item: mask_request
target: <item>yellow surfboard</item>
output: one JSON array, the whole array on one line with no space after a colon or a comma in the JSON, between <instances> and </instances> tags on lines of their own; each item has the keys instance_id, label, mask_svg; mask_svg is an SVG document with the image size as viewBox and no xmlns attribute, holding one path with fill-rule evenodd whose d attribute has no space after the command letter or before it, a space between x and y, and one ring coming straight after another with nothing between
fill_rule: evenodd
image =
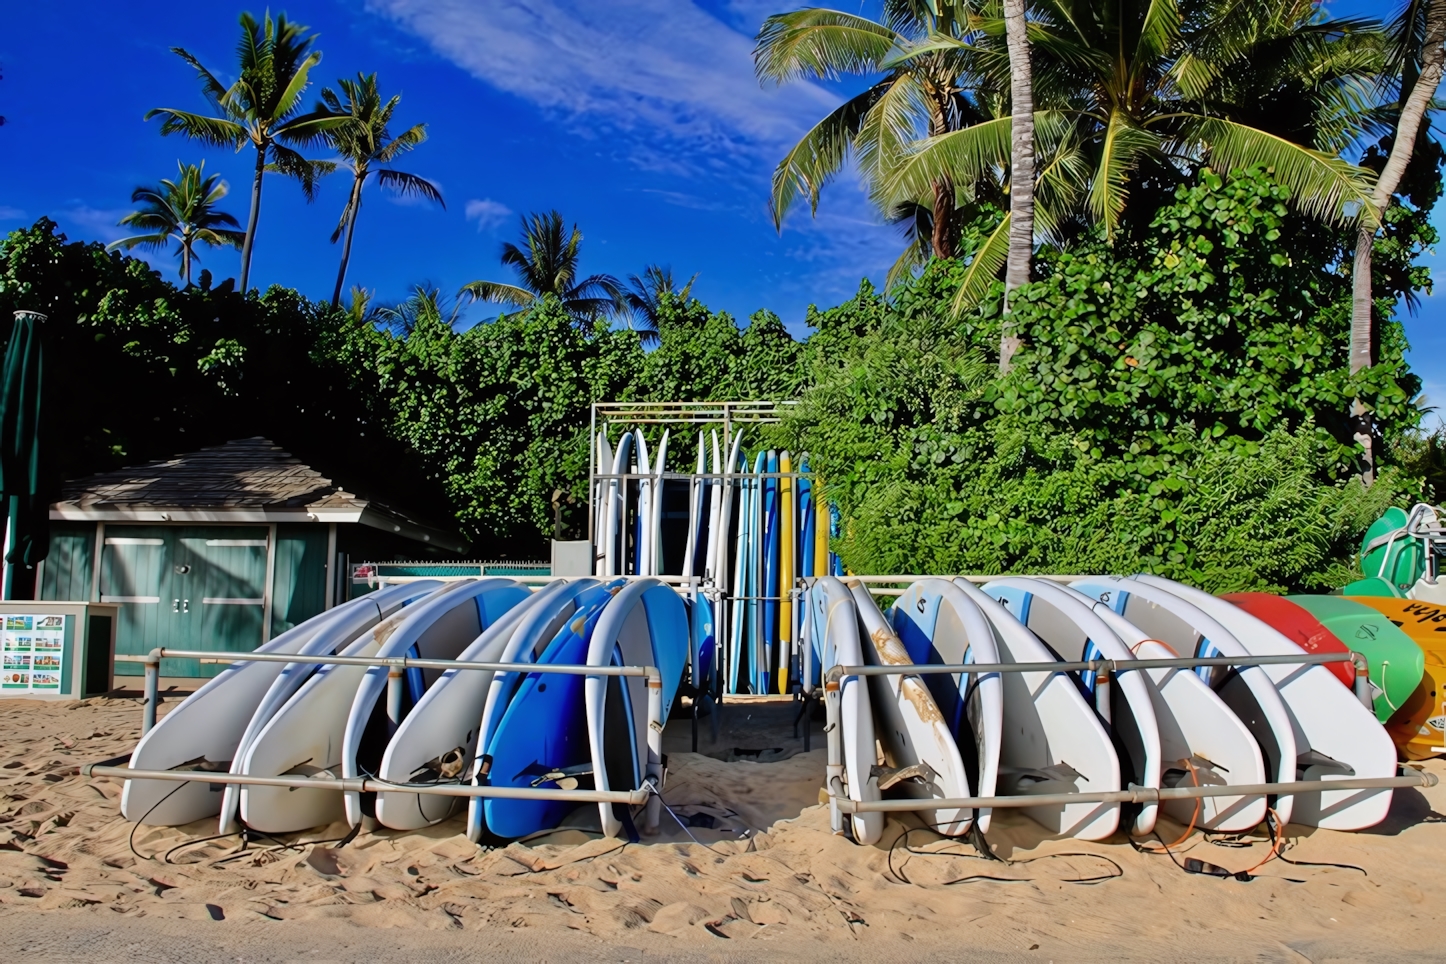
<instances>
[{"instance_id":1,"label":"yellow surfboard","mask_svg":"<svg viewBox=\"0 0 1446 964\"><path fill-rule=\"evenodd\" d=\"M792 478L785 476L779 479L780 541L779 593L781 597L779 607L779 670L777 674L779 693L788 693L788 676L792 655L792 605L790 597L794 582L794 548L796 544L794 503L796 487ZM792 472L791 454L785 450L780 456L779 469L782 474Z\"/></svg>"},{"instance_id":2,"label":"yellow surfboard","mask_svg":"<svg viewBox=\"0 0 1446 964\"><path fill-rule=\"evenodd\" d=\"M811 489L815 515L814 540L814 561L813 572L815 576L829 575L829 551L830 517L821 482L815 479Z\"/></svg>"},{"instance_id":3,"label":"yellow surfboard","mask_svg":"<svg viewBox=\"0 0 1446 964\"><path fill-rule=\"evenodd\" d=\"M1376 609L1396 625L1421 648L1424 656L1424 674L1416 689L1401 704L1384 725L1403 756L1410 761L1441 755L1446 745L1446 605L1409 599L1383 597L1349 596L1351 600Z\"/></svg>"}]
</instances>

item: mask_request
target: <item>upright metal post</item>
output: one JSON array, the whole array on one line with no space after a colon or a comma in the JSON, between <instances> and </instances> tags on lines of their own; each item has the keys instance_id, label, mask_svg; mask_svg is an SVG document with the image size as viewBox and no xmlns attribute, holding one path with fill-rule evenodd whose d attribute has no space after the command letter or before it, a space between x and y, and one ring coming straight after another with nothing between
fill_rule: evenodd
<instances>
[{"instance_id":1,"label":"upright metal post","mask_svg":"<svg viewBox=\"0 0 1446 964\"><path fill-rule=\"evenodd\" d=\"M153 650L144 661L144 694L142 735L146 734L155 726L157 715L157 708L159 697L159 683L160 657L157 651Z\"/></svg>"},{"instance_id":2,"label":"upright metal post","mask_svg":"<svg viewBox=\"0 0 1446 964\"><path fill-rule=\"evenodd\" d=\"M1368 661L1363 654L1352 651L1351 660L1355 667L1354 693L1365 708L1374 711L1371 687L1368 671Z\"/></svg>"},{"instance_id":3,"label":"upright metal post","mask_svg":"<svg viewBox=\"0 0 1446 964\"><path fill-rule=\"evenodd\" d=\"M838 806L837 795L842 792L843 780L842 739L840 728L840 682L836 679L827 679L824 684L825 696L827 750L826 781L830 804L830 827L833 834L844 834L843 816Z\"/></svg>"},{"instance_id":4,"label":"upright metal post","mask_svg":"<svg viewBox=\"0 0 1446 964\"><path fill-rule=\"evenodd\" d=\"M1112 722L1112 712L1110 696L1111 679L1109 669L1102 668L1096 672L1095 681L1095 709L1102 719L1107 722Z\"/></svg>"},{"instance_id":5,"label":"upright metal post","mask_svg":"<svg viewBox=\"0 0 1446 964\"><path fill-rule=\"evenodd\" d=\"M658 833L661 810L661 793L663 788L662 747L663 716L661 675L657 668L649 667L646 679L648 690L648 723L647 744L648 748L646 778L653 786L654 792L649 798L645 807L644 834L653 835Z\"/></svg>"}]
</instances>

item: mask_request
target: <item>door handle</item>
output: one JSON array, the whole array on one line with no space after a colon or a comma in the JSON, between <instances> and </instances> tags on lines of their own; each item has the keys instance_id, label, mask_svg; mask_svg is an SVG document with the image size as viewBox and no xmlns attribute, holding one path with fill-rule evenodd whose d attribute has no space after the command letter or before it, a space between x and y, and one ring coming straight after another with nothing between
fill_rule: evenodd
<instances>
[{"instance_id":1,"label":"door handle","mask_svg":"<svg viewBox=\"0 0 1446 964\"><path fill-rule=\"evenodd\" d=\"M173 599L173 613L180 613L179 603L180 605L180 599Z\"/></svg>"},{"instance_id":2,"label":"door handle","mask_svg":"<svg viewBox=\"0 0 1446 964\"><path fill-rule=\"evenodd\" d=\"M189 613L189 599L182 599L182 613Z\"/></svg>"}]
</instances>

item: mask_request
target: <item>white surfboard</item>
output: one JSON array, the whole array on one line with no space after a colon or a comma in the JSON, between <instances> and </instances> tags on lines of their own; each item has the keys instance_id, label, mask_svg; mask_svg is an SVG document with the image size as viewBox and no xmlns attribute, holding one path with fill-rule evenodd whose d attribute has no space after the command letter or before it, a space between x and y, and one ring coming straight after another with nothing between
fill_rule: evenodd
<instances>
[{"instance_id":1,"label":"white surfboard","mask_svg":"<svg viewBox=\"0 0 1446 964\"><path fill-rule=\"evenodd\" d=\"M670 431L665 429L653 465L654 482L652 488L649 521L647 529L649 552L649 566L644 572L648 575L660 575L663 569L661 524L664 499L664 483L663 479L670 438Z\"/></svg>"},{"instance_id":2,"label":"white surfboard","mask_svg":"<svg viewBox=\"0 0 1446 964\"><path fill-rule=\"evenodd\" d=\"M282 671L283 663L242 661L231 664L180 703L143 736L132 753L129 766L137 770L210 769L225 771L231 765L249 720L271 684ZM146 780L126 780L122 789L121 812L125 819L163 826L179 826L220 812L221 794L203 782L177 783ZM301 652L310 640L338 623L375 621L377 608L362 597L313 617L258 648L257 653L294 654Z\"/></svg>"},{"instance_id":3,"label":"white surfboard","mask_svg":"<svg viewBox=\"0 0 1446 964\"><path fill-rule=\"evenodd\" d=\"M963 578L954 580L956 587L978 606L992 627L1001 662L1040 664L1040 671L1003 674L1004 706L999 778L1001 794L1108 792L1121 790L1121 762L1107 731L1070 676L1047 668L1057 659L1042 642L995 599ZM1103 840L1119 829L1120 803L1080 803L1026 808L1021 811L1054 834L1088 840Z\"/></svg>"},{"instance_id":4,"label":"white surfboard","mask_svg":"<svg viewBox=\"0 0 1446 964\"><path fill-rule=\"evenodd\" d=\"M1396 774L1396 748L1377 719L1324 666L1283 664L1259 667L1274 683L1293 721L1297 755L1296 778L1301 780L1390 777ZM1336 830L1360 830L1385 820L1394 793L1390 789L1296 793L1292 820L1298 824ZM1234 605L1186 585L1143 574L1134 580L1165 589L1194 605L1220 623L1253 655L1294 655L1304 650L1272 627Z\"/></svg>"},{"instance_id":5,"label":"white surfboard","mask_svg":"<svg viewBox=\"0 0 1446 964\"><path fill-rule=\"evenodd\" d=\"M857 801L876 801L882 798L872 771L877 762L877 746L872 703L865 678L848 676L840 680L839 701L839 721L843 755L844 789L848 798ZM815 626L820 628L820 652L824 673L835 665L858 666L865 664L856 604L850 590L836 577L823 576L814 583L808 595ZM854 838L859 844L872 845L880 839L885 825L885 815L879 811L851 814L849 821Z\"/></svg>"},{"instance_id":6,"label":"white surfboard","mask_svg":"<svg viewBox=\"0 0 1446 964\"><path fill-rule=\"evenodd\" d=\"M270 719L247 748L234 772L261 776L302 775L325 781L340 776L342 739L349 710L366 667L329 664L318 668ZM346 816L341 792L246 785L240 793L240 819L246 825L268 833L294 832L332 823ZM354 640L339 656L374 656L381 644L423 607L408 606ZM470 584L467 580L448 584L431 594L424 605L430 607L446 603L446 597Z\"/></svg>"},{"instance_id":7,"label":"white surfboard","mask_svg":"<svg viewBox=\"0 0 1446 964\"><path fill-rule=\"evenodd\" d=\"M993 630L976 604L945 578L918 580L896 601L889 614L893 628L913 662L951 665L1001 662ZM976 796L996 795L1003 722L1003 682L999 673L964 674L920 678L933 692L967 767ZM993 809L982 808L973 815L982 832L988 832Z\"/></svg>"},{"instance_id":8,"label":"white surfboard","mask_svg":"<svg viewBox=\"0 0 1446 964\"><path fill-rule=\"evenodd\" d=\"M1162 668L1145 671L1154 685L1155 708L1160 734L1165 786L1218 786L1260 784L1268 779L1258 744L1243 723L1200 677L1187 669ZM1178 822L1220 832L1243 832L1256 827L1266 816L1266 798L1262 795L1200 798L1197 817L1195 800L1172 800L1164 804L1165 811ZM1065 587L1100 616L1140 660L1178 658L1180 653L1164 643L1148 638L1144 632L1104 604Z\"/></svg>"},{"instance_id":9,"label":"white surfboard","mask_svg":"<svg viewBox=\"0 0 1446 964\"><path fill-rule=\"evenodd\" d=\"M608 504L603 553L605 574L612 576L624 574L627 570L626 553L627 540L624 528L626 524L629 482L615 478L608 483ZM612 473L615 476L630 472L632 467L631 456L633 433L626 431L620 436L613 458Z\"/></svg>"},{"instance_id":10,"label":"white surfboard","mask_svg":"<svg viewBox=\"0 0 1446 964\"><path fill-rule=\"evenodd\" d=\"M875 714L876 734L883 749L886 765L898 770L926 763L933 775L905 779L896 784L901 795L923 799L971 797L967 772L952 733L922 677L915 675L868 676L870 702ZM865 661L867 665L909 665L911 658L863 584L855 579L846 583L853 597L860 624L859 636ZM973 818L973 809L953 807L917 811L920 820L943 835L956 836L967 833Z\"/></svg>"},{"instance_id":11,"label":"white surfboard","mask_svg":"<svg viewBox=\"0 0 1446 964\"><path fill-rule=\"evenodd\" d=\"M479 721L494 675L491 671L450 669L442 673L402 722L388 744L378 772L379 779L391 782L466 782L479 740ZM459 798L384 791L376 796L376 817L383 826L398 830L416 830L446 819L461 802ZM541 590L521 602L481 632L456 658L468 662L499 662L517 629L545 598Z\"/></svg>"},{"instance_id":12,"label":"white surfboard","mask_svg":"<svg viewBox=\"0 0 1446 964\"><path fill-rule=\"evenodd\" d=\"M982 587L984 592L996 597L1065 662L1103 658L1126 663L1136 658L1089 604L1051 582L1017 577L994 580ZM1095 701L1097 712L1105 719L1125 753L1120 762L1128 765L1130 781L1145 788L1160 788L1162 772L1159 729L1154 707L1153 683L1143 673L1121 672L1111 681L1109 694L1101 693L1096 674L1088 671L1074 674ZM1158 814L1158 804L1141 804L1132 821L1131 833L1140 835L1153 831Z\"/></svg>"},{"instance_id":13,"label":"white surfboard","mask_svg":"<svg viewBox=\"0 0 1446 964\"><path fill-rule=\"evenodd\" d=\"M689 487L687 534L685 541L683 565L681 574L685 576L694 576L695 559L706 558L706 535L700 541L699 524L705 502L706 483L700 478L706 471L704 434L700 429L698 433L696 462L694 477L688 481Z\"/></svg>"},{"instance_id":14,"label":"white surfboard","mask_svg":"<svg viewBox=\"0 0 1446 964\"><path fill-rule=\"evenodd\" d=\"M594 513L593 531L594 575L607 575L607 555L605 548L608 535L608 517L612 487L613 483L609 480L598 480L594 488L592 509ZM612 472L613 455L610 443L605 430L597 432L596 447L596 463L598 475Z\"/></svg>"},{"instance_id":15,"label":"white surfboard","mask_svg":"<svg viewBox=\"0 0 1446 964\"><path fill-rule=\"evenodd\" d=\"M402 585L384 586L358 600L369 603L365 620L350 616L345 623L334 622L311 639L297 655L319 656L338 653L354 642L358 637L400 610L425 598L444 584L436 580L425 580ZM284 665L255 710L240 741L230 769L232 773L241 773L240 764L252 742L274 715L319 667L313 663L289 663ZM236 833L239 829L238 818L242 786L228 783L223 789L218 825L219 833Z\"/></svg>"},{"instance_id":16,"label":"white surfboard","mask_svg":"<svg viewBox=\"0 0 1446 964\"><path fill-rule=\"evenodd\" d=\"M711 579L716 586L727 587L726 560L726 527L723 521L724 482L723 478L715 478L707 489L709 497L707 523L705 532L706 548L704 578ZM716 476L725 472L717 431L712 431L711 436L711 473ZM721 628L724 613L715 610L715 619Z\"/></svg>"},{"instance_id":17,"label":"white surfboard","mask_svg":"<svg viewBox=\"0 0 1446 964\"><path fill-rule=\"evenodd\" d=\"M1250 655L1248 651L1223 625L1197 607L1160 587L1119 577L1087 577L1071 584L1077 591L1107 605L1143 631L1150 638L1163 642L1182 654L1201 657ZM1287 782L1295 780L1297 749L1292 718L1270 677L1258 665L1234 668L1203 668L1196 674L1205 680L1250 731L1260 747L1270 782ZM1282 825L1291 822L1294 804L1293 795L1276 796L1274 806Z\"/></svg>"},{"instance_id":18,"label":"white surfboard","mask_svg":"<svg viewBox=\"0 0 1446 964\"><path fill-rule=\"evenodd\" d=\"M454 659L485 629L532 595L529 588L512 579L483 577L446 596L434 609L424 602L407 622L379 646L377 655L383 659L411 654L424 659ZM387 745L402 719L389 720L384 694L388 686L389 669L375 665L365 669L346 720L342 746L342 776L351 779L377 772ZM375 817L375 794L347 792L343 795L349 825L358 826L364 817ZM417 668L404 671L421 679L421 692L411 692L412 699L419 702L427 689L439 679L445 670ZM410 691L412 680L404 680L404 689Z\"/></svg>"}]
</instances>

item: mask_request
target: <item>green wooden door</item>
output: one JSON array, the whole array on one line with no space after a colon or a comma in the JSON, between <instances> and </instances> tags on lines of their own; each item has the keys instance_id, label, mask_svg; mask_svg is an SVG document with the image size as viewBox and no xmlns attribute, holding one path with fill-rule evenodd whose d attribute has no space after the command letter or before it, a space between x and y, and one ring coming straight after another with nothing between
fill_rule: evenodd
<instances>
[{"instance_id":1,"label":"green wooden door","mask_svg":"<svg viewBox=\"0 0 1446 964\"><path fill-rule=\"evenodd\" d=\"M170 597L163 601L165 574L171 568L173 543L168 526L145 526L108 525L106 529L102 555L100 578L100 601L120 604L116 644L116 654L143 655L157 646L172 645L169 634L172 609ZM143 674L143 667L138 663L116 662L116 675L138 676Z\"/></svg>"},{"instance_id":2,"label":"green wooden door","mask_svg":"<svg viewBox=\"0 0 1446 964\"><path fill-rule=\"evenodd\" d=\"M107 525L101 567L101 601L121 603L116 652L142 655L156 647L216 651L251 651L263 642L262 634L268 534L267 527L212 526L208 527ZM164 659L160 670L163 676L210 677L221 671L225 664L204 664L192 659ZM144 669L139 663L120 662L116 668L117 675L141 675Z\"/></svg>"},{"instance_id":3,"label":"green wooden door","mask_svg":"<svg viewBox=\"0 0 1446 964\"><path fill-rule=\"evenodd\" d=\"M267 569L268 529L264 527L229 527L187 527L181 539L190 561L190 570L186 575L191 611L199 614L196 643L186 648L220 651L252 651L263 643L264 589ZM212 676L224 669L224 664L197 664L198 675Z\"/></svg>"}]
</instances>

